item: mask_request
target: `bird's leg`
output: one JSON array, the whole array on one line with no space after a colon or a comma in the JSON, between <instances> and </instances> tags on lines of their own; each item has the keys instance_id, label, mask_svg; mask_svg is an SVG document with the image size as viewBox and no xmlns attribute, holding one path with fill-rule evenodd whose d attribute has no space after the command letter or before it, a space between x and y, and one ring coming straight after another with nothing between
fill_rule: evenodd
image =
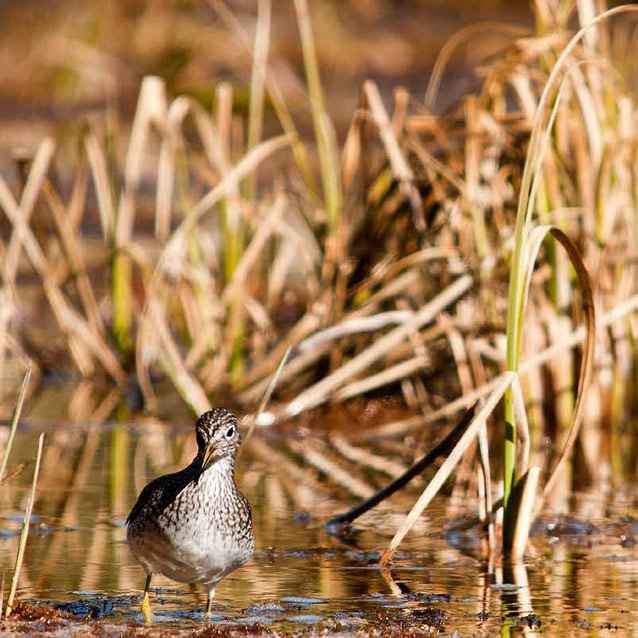
<instances>
[{"instance_id":1,"label":"bird's leg","mask_svg":"<svg viewBox=\"0 0 638 638\"><path fill-rule=\"evenodd\" d=\"M215 587L214 587L208 591L208 595L206 609L206 615L208 616L211 614L212 604L215 594Z\"/></svg>"},{"instance_id":2,"label":"bird's leg","mask_svg":"<svg viewBox=\"0 0 638 638\"><path fill-rule=\"evenodd\" d=\"M149 598L149 592L152 575L152 573L148 573L147 575L144 592L142 600L141 610L143 615L146 622L150 624L151 620L151 610Z\"/></svg>"}]
</instances>

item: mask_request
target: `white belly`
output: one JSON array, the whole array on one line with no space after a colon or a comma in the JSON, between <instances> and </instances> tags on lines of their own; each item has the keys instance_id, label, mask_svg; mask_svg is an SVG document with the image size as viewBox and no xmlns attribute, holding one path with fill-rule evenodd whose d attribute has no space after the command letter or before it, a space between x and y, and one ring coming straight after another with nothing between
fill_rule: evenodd
<instances>
[{"instance_id":1,"label":"white belly","mask_svg":"<svg viewBox=\"0 0 638 638\"><path fill-rule=\"evenodd\" d=\"M134 554L140 561L148 572L159 573L179 582L190 583L198 583L213 586L226 575L249 560L254 550L254 542L247 546L241 546L231 538L210 534L205 535L200 532L189 533L187 528L183 528L178 533L172 534L162 533L147 537L129 537L129 544Z\"/></svg>"}]
</instances>

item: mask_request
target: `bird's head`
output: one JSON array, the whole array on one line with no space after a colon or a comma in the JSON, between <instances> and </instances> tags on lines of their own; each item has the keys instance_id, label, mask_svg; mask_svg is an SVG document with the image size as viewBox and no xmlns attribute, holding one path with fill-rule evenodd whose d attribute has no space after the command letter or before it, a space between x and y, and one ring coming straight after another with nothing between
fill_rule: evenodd
<instances>
[{"instance_id":1,"label":"bird's head","mask_svg":"<svg viewBox=\"0 0 638 638\"><path fill-rule=\"evenodd\" d=\"M222 407L216 407L206 412L199 417L196 424L196 436L198 448L198 455L202 460L202 470L206 469L222 458L229 457L234 458L241 442L241 436L239 431L237 417L227 409Z\"/></svg>"}]
</instances>

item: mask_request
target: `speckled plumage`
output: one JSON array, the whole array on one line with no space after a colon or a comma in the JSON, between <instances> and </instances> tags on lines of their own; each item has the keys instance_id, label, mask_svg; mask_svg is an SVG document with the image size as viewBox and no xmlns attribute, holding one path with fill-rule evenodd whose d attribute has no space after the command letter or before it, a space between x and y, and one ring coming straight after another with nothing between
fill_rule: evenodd
<instances>
[{"instance_id":1,"label":"speckled plumage","mask_svg":"<svg viewBox=\"0 0 638 638\"><path fill-rule=\"evenodd\" d=\"M132 552L147 572L147 592L151 574L160 573L179 582L203 584L209 592L209 605L216 585L223 577L247 561L254 552L254 538L250 505L235 484L234 475L235 456L240 444L240 436L236 417L225 408L215 408L201 415L196 424L198 454L190 465L182 470L153 480L142 491L127 520L127 539Z\"/></svg>"}]
</instances>

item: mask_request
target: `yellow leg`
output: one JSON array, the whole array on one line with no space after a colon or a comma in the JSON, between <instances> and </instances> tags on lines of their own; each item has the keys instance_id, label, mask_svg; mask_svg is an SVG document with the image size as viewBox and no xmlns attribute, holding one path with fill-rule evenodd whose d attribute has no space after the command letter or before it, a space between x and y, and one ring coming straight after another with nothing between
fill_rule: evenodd
<instances>
[{"instance_id":1,"label":"yellow leg","mask_svg":"<svg viewBox=\"0 0 638 638\"><path fill-rule=\"evenodd\" d=\"M141 611L146 623L149 624L151 623L151 610L149 596L149 591L152 575L150 572L147 576L144 592L142 600Z\"/></svg>"},{"instance_id":2,"label":"yellow leg","mask_svg":"<svg viewBox=\"0 0 638 638\"><path fill-rule=\"evenodd\" d=\"M206 614L208 617L211 613L212 608L212 604L215 594L215 588L212 588L212 589L208 591L208 594L206 610Z\"/></svg>"}]
</instances>

